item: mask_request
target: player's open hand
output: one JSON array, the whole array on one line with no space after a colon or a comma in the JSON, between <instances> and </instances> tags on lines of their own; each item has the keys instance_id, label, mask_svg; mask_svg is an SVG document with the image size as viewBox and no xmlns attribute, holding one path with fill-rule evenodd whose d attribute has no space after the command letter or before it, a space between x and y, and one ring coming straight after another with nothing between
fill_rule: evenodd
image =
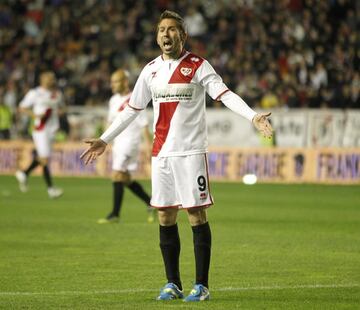
<instances>
[{"instance_id":1,"label":"player's open hand","mask_svg":"<svg viewBox=\"0 0 360 310\"><path fill-rule=\"evenodd\" d=\"M257 130L265 137L269 138L272 137L273 129L268 119L268 118L271 114L271 112L265 114L264 113L260 113L255 115L252 121Z\"/></svg>"},{"instance_id":2,"label":"player's open hand","mask_svg":"<svg viewBox=\"0 0 360 310\"><path fill-rule=\"evenodd\" d=\"M95 160L105 151L107 144L103 141L100 139L85 139L84 142L89 144L90 145L87 150L86 150L81 154L80 159L82 159L83 160L85 164L91 163Z\"/></svg>"}]
</instances>

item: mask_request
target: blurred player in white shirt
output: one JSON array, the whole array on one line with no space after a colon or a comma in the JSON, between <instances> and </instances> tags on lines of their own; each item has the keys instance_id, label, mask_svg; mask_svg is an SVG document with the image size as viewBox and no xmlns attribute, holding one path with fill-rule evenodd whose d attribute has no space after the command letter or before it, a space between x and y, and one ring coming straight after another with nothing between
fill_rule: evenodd
<instances>
[{"instance_id":1,"label":"blurred player in white shirt","mask_svg":"<svg viewBox=\"0 0 360 310\"><path fill-rule=\"evenodd\" d=\"M56 79L53 72L47 71L40 74L40 86L29 90L19 105L19 111L26 114L32 118L34 122L32 134L35 150L33 153L33 160L26 170L22 171L20 170L16 172L16 177L19 183L20 190L25 193L28 189L27 183L29 175L37 166L41 165L43 169L43 174L47 187L48 194L50 198L57 198L63 194L63 190L59 188L54 187L49 167L49 161L52 150L52 145L56 132L59 127L59 121L58 117L59 111L63 105L63 97L60 91L56 89Z\"/></svg>"},{"instance_id":2,"label":"blurred player in white shirt","mask_svg":"<svg viewBox=\"0 0 360 310\"><path fill-rule=\"evenodd\" d=\"M211 233L206 210L213 202L209 189L209 184L206 153L207 149L207 137L205 103L206 92L215 100L220 100L230 109L250 121L264 136L271 137L272 129L267 119L270 114L256 114L240 97L229 90L220 77L205 59L184 50L184 46L187 36L183 20L176 12L166 11L161 14L157 28L157 43L162 51L161 55L146 65L137 80L128 107L124 109L99 139L90 139L85 141L91 145L81 156L87 163L91 162L104 152L106 145L122 131L152 99L154 110L154 136L152 164L152 193L151 206L158 208L160 228L160 246L165 266L166 275L168 283L161 290L157 300L170 300L184 297L180 277L179 266L180 244L177 223L177 214L179 209L186 209L193 233L196 272L195 285L184 301L201 301L209 299L208 278L211 250Z\"/></svg>"},{"instance_id":3,"label":"blurred player in white shirt","mask_svg":"<svg viewBox=\"0 0 360 310\"><path fill-rule=\"evenodd\" d=\"M150 196L144 190L141 184L131 178L131 172L135 171L137 167L139 149L142 135L146 143L146 151L150 150L151 142L151 135L149 131L146 112L142 111L134 121L120 134L114 140L112 151L112 161L113 201L113 208L110 214L105 218L99 219L98 224L114 223L118 222L123 199L124 185L144 202L148 212L148 222L154 222L154 209L150 208ZM129 72L119 69L111 75L111 86L113 94L109 102L108 122L112 123L116 117L128 104L131 94L129 86Z\"/></svg>"}]
</instances>

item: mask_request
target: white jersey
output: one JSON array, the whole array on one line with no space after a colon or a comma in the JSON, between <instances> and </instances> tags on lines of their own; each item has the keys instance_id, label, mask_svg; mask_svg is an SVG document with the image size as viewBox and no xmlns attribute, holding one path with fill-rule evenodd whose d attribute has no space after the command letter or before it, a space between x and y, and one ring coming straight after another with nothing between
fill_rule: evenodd
<instances>
[{"instance_id":1,"label":"white jersey","mask_svg":"<svg viewBox=\"0 0 360 310\"><path fill-rule=\"evenodd\" d=\"M29 90L19 105L22 108L31 108L35 115L34 124L34 132L46 131L54 135L59 126L58 111L59 106L63 105L63 97L60 91L57 90L53 91L48 90L40 86L36 87L36 88Z\"/></svg>"},{"instance_id":2,"label":"white jersey","mask_svg":"<svg viewBox=\"0 0 360 310\"><path fill-rule=\"evenodd\" d=\"M228 90L220 77L206 60L189 52L184 52L178 60L164 60L161 55L146 65L139 76L130 99L129 106L142 111L152 99L154 111L154 133L153 156L165 157L172 156L179 156L205 153L207 149L207 133L205 107L205 91L215 100Z\"/></svg>"},{"instance_id":3,"label":"white jersey","mask_svg":"<svg viewBox=\"0 0 360 310\"><path fill-rule=\"evenodd\" d=\"M119 150L123 150L124 152L128 152L134 149L138 149L141 142L142 131L144 127L148 126L148 122L147 117L145 111L141 111L134 121L122 132L114 139L114 147L119 146ZM124 96L116 94L111 97L109 103L108 118L108 122L111 123L115 119L119 112L123 110L128 103L131 95L131 93Z\"/></svg>"}]
</instances>

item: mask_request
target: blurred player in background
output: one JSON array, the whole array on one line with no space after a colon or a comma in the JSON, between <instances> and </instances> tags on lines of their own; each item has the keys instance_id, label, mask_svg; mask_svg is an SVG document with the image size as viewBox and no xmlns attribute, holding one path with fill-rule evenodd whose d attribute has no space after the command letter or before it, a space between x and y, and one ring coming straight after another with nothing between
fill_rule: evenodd
<instances>
[{"instance_id":1,"label":"blurred player in background","mask_svg":"<svg viewBox=\"0 0 360 310\"><path fill-rule=\"evenodd\" d=\"M113 208L111 213L105 218L99 219L98 224L114 223L118 222L123 199L124 187L125 186L144 202L147 208L148 214L148 222L153 222L155 209L150 208L150 196L144 190L140 183L131 179L131 172L137 169L138 155L142 134L146 143L146 152L149 150L148 154L150 159L151 140L152 140L149 130L146 112L142 111L136 119L120 134L115 138L112 150L112 161L113 201ZM113 94L109 102L108 123L113 122L116 117L128 104L131 94L129 86L129 74L126 70L119 69L112 74L111 79L111 86Z\"/></svg>"},{"instance_id":2,"label":"blurred player in background","mask_svg":"<svg viewBox=\"0 0 360 310\"><path fill-rule=\"evenodd\" d=\"M32 133L33 141L35 145L35 150L33 153L33 158L31 163L25 171L17 170L16 177L19 183L20 190L25 193L28 189L28 178L33 169L40 165L42 166L44 179L46 183L49 197L54 198L60 197L63 193L62 189L54 187L49 167L49 160L51 155L53 142L55 134L59 126L59 121L58 117L59 111L63 106L63 97L60 91L56 89L56 79L53 72L47 71L40 74L40 86L33 89L29 90L19 105L19 112L26 114L32 118L34 122Z\"/></svg>"},{"instance_id":3,"label":"blurred player in background","mask_svg":"<svg viewBox=\"0 0 360 310\"><path fill-rule=\"evenodd\" d=\"M206 210L213 202L209 188L207 160L207 135L205 105L205 91L215 100L220 100L230 109L250 121L264 136L271 137L272 129L267 119L270 114L257 114L237 95L229 90L220 77L205 59L184 50L184 46L187 36L183 18L174 12L164 11L160 17L157 27L157 42L163 54L145 66L136 83L128 105L99 139L90 139L85 141L91 145L81 156L87 163L91 162L104 152L108 143L127 127L152 99L154 110L154 139L152 156L152 193L151 206L158 208L160 228L160 244L168 283L161 290L157 300L170 300L184 297L180 277L179 267L180 241L177 224L177 214L179 209L186 209L191 227L192 225L196 271L195 285L184 301L201 301L209 299L208 278L211 250L211 233Z\"/></svg>"}]
</instances>

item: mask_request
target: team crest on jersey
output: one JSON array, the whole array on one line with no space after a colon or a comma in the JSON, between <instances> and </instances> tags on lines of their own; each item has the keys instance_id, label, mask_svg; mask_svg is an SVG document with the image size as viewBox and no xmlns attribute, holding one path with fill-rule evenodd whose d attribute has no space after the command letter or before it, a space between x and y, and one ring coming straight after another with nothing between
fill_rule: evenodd
<instances>
[{"instance_id":1,"label":"team crest on jersey","mask_svg":"<svg viewBox=\"0 0 360 310\"><path fill-rule=\"evenodd\" d=\"M194 62L198 62L200 59L197 57L191 57L190 60Z\"/></svg>"},{"instance_id":2,"label":"team crest on jersey","mask_svg":"<svg viewBox=\"0 0 360 310\"><path fill-rule=\"evenodd\" d=\"M192 70L191 68L183 67L180 69L180 72L185 76L189 76L191 74Z\"/></svg>"}]
</instances>

